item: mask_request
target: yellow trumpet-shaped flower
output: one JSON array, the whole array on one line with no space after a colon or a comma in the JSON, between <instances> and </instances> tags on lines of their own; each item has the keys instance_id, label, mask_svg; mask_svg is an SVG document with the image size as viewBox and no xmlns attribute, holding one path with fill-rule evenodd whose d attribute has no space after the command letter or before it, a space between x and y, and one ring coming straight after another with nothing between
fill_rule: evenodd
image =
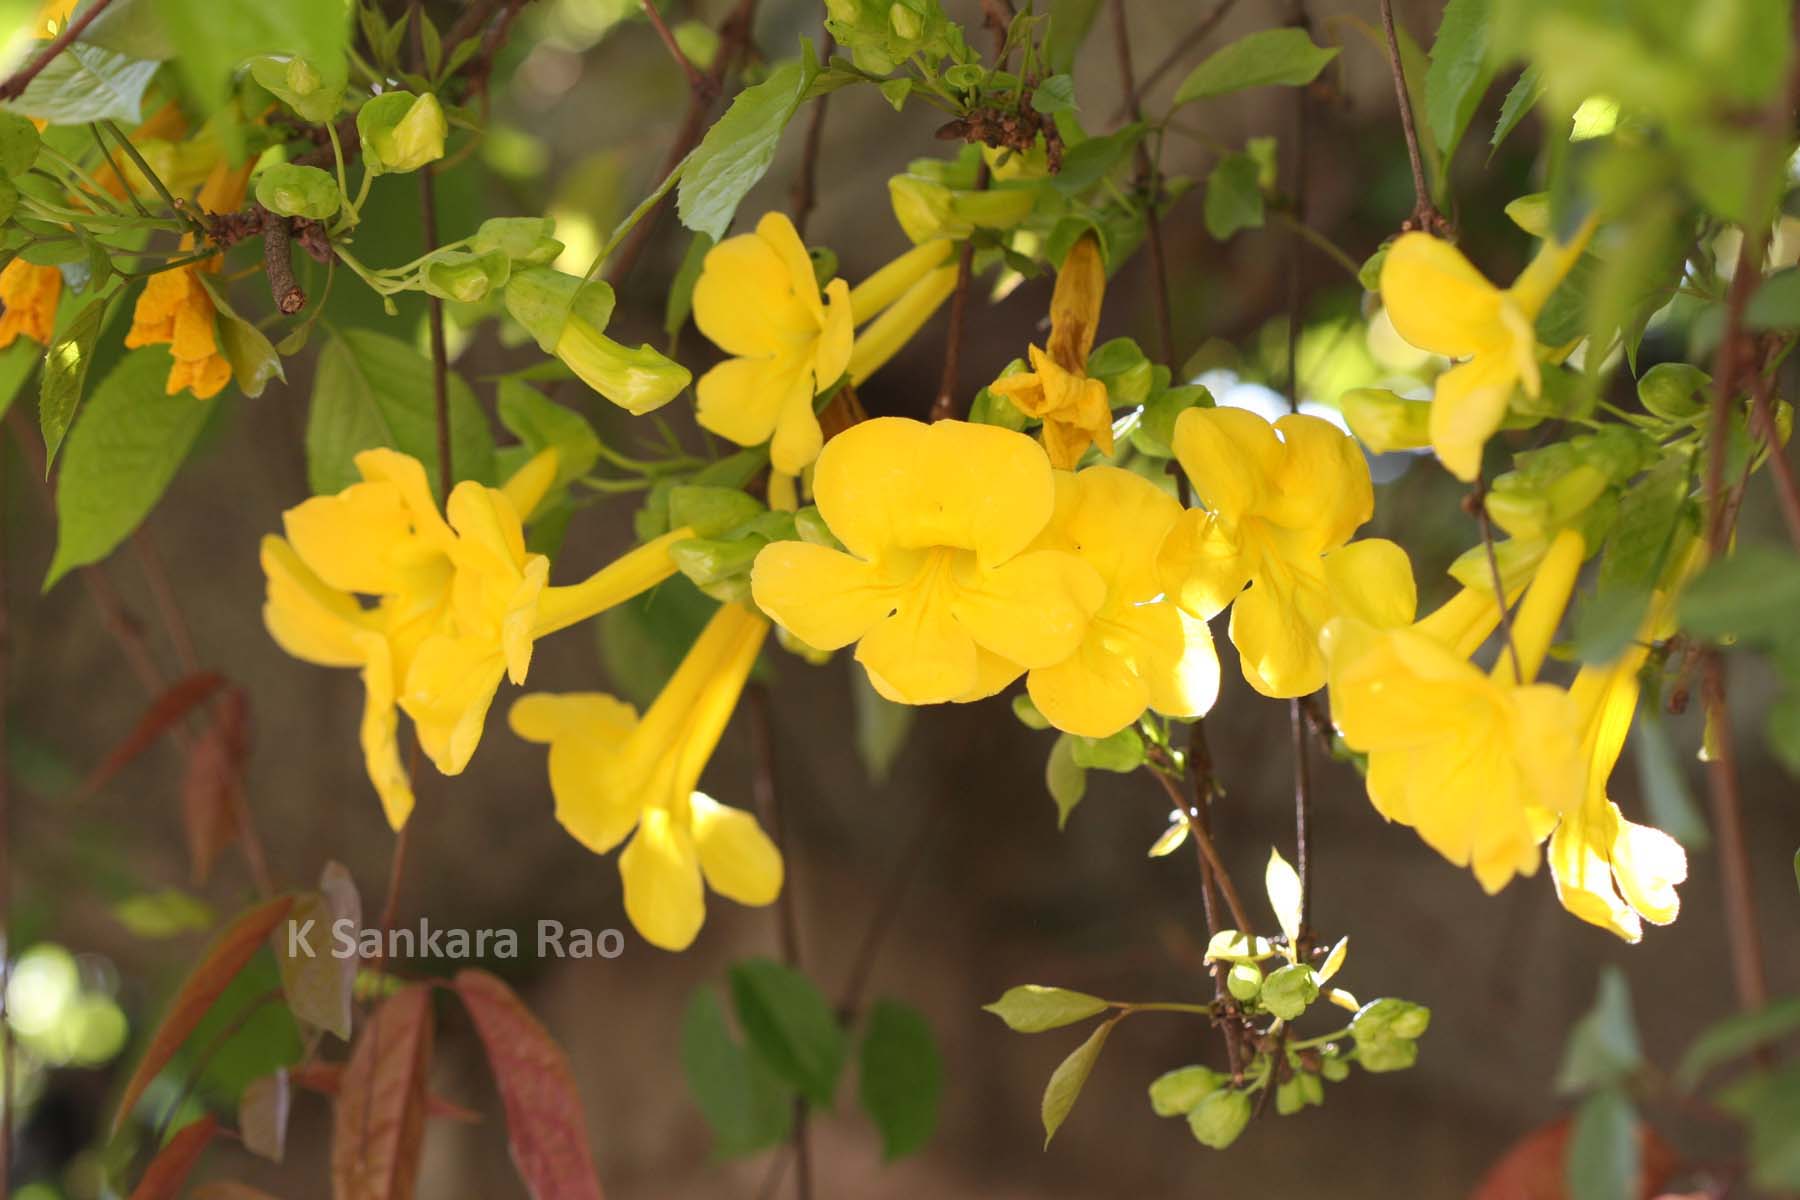
<instances>
[{"instance_id":1,"label":"yellow trumpet-shaped flower","mask_svg":"<svg viewBox=\"0 0 1800 1200\"><path fill-rule=\"evenodd\" d=\"M1552 544L1511 624L1511 647L1502 651L1491 673L1484 673L1462 656L1499 618L1493 593L1466 592L1417 625L1372 622L1366 613L1336 617L1324 630L1323 647L1329 661L1332 717L1348 745L1368 754L1367 787L1371 802L1386 819L1414 827L1425 842L1455 864L1471 867L1484 890L1495 893L1516 875L1536 872L1541 844L1561 815L1576 809L1582 797L1581 711L1567 690L1534 681L1570 594L1585 551L1579 534L1566 530ZM1377 576L1394 568L1369 560Z\"/></svg>"},{"instance_id":2,"label":"yellow trumpet-shaped flower","mask_svg":"<svg viewBox=\"0 0 1800 1200\"><path fill-rule=\"evenodd\" d=\"M630 705L604 694L530 694L519 699L510 709L509 724L521 738L549 745L549 773L558 822L594 853L606 853L630 836L619 860L626 913L647 942L675 952L692 944L704 921L706 887L743 905L766 906L777 897L783 882L783 858L750 813L720 804L695 789L727 723L770 626L764 618L737 604L725 604L718 610L641 720Z\"/></svg>"},{"instance_id":3,"label":"yellow trumpet-shaped flower","mask_svg":"<svg viewBox=\"0 0 1800 1200\"><path fill-rule=\"evenodd\" d=\"M15 257L0 273L0 330L0 348L10 347L20 335L47 347L51 339L63 281L60 271L54 267L35 265Z\"/></svg>"},{"instance_id":4,"label":"yellow trumpet-shaped flower","mask_svg":"<svg viewBox=\"0 0 1800 1200\"><path fill-rule=\"evenodd\" d=\"M996 427L947 420L928 425L902 418L878 418L854 426L828 443L815 468L813 497L826 524L848 552L791 540L771 543L759 553L752 570L752 592L758 606L800 641L820 651L852 644L876 691L891 700L912 705L977 699L997 692L1024 670L1055 666L1080 649L1092 616L1106 601L1106 585L1094 568L1071 552L1030 548L1054 514L1055 486L1047 457L1032 438Z\"/></svg>"},{"instance_id":5,"label":"yellow trumpet-shaped flower","mask_svg":"<svg viewBox=\"0 0 1800 1200\"><path fill-rule=\"evenodd\" d=\"M1534 397L1540 393L1541 381L1534 323L1546 302L1580 257L1598 225L1592 216L1568 242L1548 241L1509 289L1496 288L1451 244L1421 232L1405 233L1391 245L1382 267L1379 286L1385 309L1398 335L1415 347L1462 361L1437 378L1429 418L1431 446L1439 459L1459 480L1472 481L1479 475L1482 447L1500 427L1515 387Z\"/></svg>"},{"instance_id":6,"label":"yellow trumpet-shaped flower","mask_svg":"<svg viewBox=\"0 0 1800 1200\"><path fill-rule=\"evenodd\" d=\"M1320 631L1333 614L1322 556L1342 546L1373 513L1373 492L1366 464L1355 443L1330 423L1308 415L1285 415L1273 425L1248 410L1194 408L1183 413L1176 424L1173 446L1203 508L1184 512L1167 534L1158 558L1158 574L1168 594L1187 611L1205 621L1231 605L1230 635L1247 681L1266 696L1291 697L1311 693L1325 682L1325 665L1318 646Z\"/></svg>"},{"instance_id":7,"label":"yellow trumpet-shaped flower","mask_svg":"<svg viewBox=\"0 0 1800 1200\"><path fill-rule=\"evenodd\" d=\"M1558 898L1568 912L1634 943L1641 940L1643 920L1659 925L1671 924L1680 912L1676 886L1687 879L1687 860L1682 845L1661 830L1629 821L1606 795L1607 783L1621 753L1638 705L1641 671L1653 642L1669 636L1675 629L1673 592L1658 593L1636 640L1614 663L1581 668L1569 690L1581 714L1582 752L1586 767L1584 788L1579 806L1564 814L1550 840L1548 859Z\"/></svg>"},{"instance_id":8,"label":"yellow trumpet-shaped flower","mask_svg":"<svg viewBox=\"0 0 1800 1200\"><path fill-rule=\"evenodd\" d=\"M947 241L915 248L853 292L845 281L832 278L821 291L807 249L787 216L774 212L763 215L754 232L726 239L708 252L693 292L693 315L701 332L731 356L701 377L697 384L698 420L703 427L743 446L769 442L774 469L796 476L817 457L825 439L813 406L815 396L847 373L857 383L901 346L946 297L954 283L954 270L938 267L950 253ZM854 355L855 328L885 308L892 310L870 327L866 348Z\"/></svg>"},{"instance_id":9,"label":"yellow trumpet-shaped flower","mask_svg":"<svg viewBox=\"0 0 1800 1200\"><path fill-rule=\"evenodd\" d=\"M1051 330L1046 349L1028 347L1030 370L994 381L988 390L1011 401L1020 411L1043 422L1041 437L1053 467L1073 469L1090 446L1096 444L1107 457L1113 454L1110 401L1104 383L1086 376L1086 362L1094 344L1105 285L1105 272L1096 238L1089 232L1081 236L1070 249L1058 274L1051 302Z\"/></svg>"},{"instance_id":10,"label":"yellow trumpet-shaped flower","mask_svg":"<svg viewBox=\"0 0 1800 1200\"><path fill-rule=\"evenodd\" d=\"M1078 473L1056 472L1056 512L1035 546L1074 554L1092 566L1106 583L1105 601L1092 617L1078 650L1060 663L1030 670L1026 680L1036 708L1057 728L1083 736L1105 737L1132 723L1148 707L1168 716L1197 717L1210 710L1218 692L1219 664L1207 623L1185 612L1164 596L1155 572L1156 553L1165 534L1183 512L1175 499L1140 475L1116 468L1096 465Z\"/></svg>"},{"instance_id":11,"label":"yellow trumpet-shaped flower","mask_svg":"<svg viewBox=\"0 0 1800 1200\"><path fill-rule=\"evenodd\" d=\"M199 271L216 272L223 259L217 256L203 263L180 266L153 275L138 298L124 344L130 348L159 344L169 344L174 361L166 383L166 393L173 396L186 389L199 399L211 398L231 380L233 370L217 344L217 308L198 275ZM233 211L242 204L252 163L234 169L221 160L198 192L198 203L203 212ZM192 249L191 234L182 241L182 249Z\"/></svg>"}]
</instances>

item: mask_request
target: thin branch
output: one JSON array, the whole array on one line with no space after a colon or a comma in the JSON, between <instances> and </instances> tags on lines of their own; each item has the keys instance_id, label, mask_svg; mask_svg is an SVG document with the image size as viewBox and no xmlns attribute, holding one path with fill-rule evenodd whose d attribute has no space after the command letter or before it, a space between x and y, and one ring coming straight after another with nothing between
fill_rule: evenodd
<instances>
[{"instance_id":1,"label":"thin branch","mask_svg":"<svg viewBox=\"0 0 1800 1200\"><path fill-rule=\"evenodd\" d=\"M1144 141L1140 139L1135 148L1136 188L1144 197L1147 236L1153 276L1153 304L1163 361L1174 369L1175 347L1171 313L1167 263L1158 208L1161 193L1160 178ZM1143 120L1134 80L1135 76L1124 0L1113 0L1112 13L1115 45L1122 85L1126 93L1129 112L1134 122Z\"/></svg>"},{"instance_id":2,"label":"thin branch","mask_svg":"<svg viewBox=\"0 0 1800 1200\"><path fill-rule=\"evenodd\" d=\"M1116 123L1139 110L1144 95L1151 89L1193 49L1205 40L1231 12L1238 0L1219 0L1211 12L1186 34L1146 76L1133 87L1110 119Z\"/></svg>"},{"instance_id":3,"label":"thin branch","mask_svg":"<svg viewBox=\"0 0 1800 1200\"><path fill-rule=\"evenodd\" d=\"M954 418L958 413L957 395L959 384L960 356L972 270L973 244L966 240L960 250L955 288L951 300L943 368L938 389L930 413L930 421ZM985 186L988 176L985 163L980 171L980 182Z\"/></svg>"},{"instance_id":4,"label":"thin branch","mask_svg":"<svg viewBox=\"0 0 1800 1200\"><path fill-rule=\"evenodd\" d=\"M170 210L189 227L199 240L204 241L209 235L209 231L203 223L198 220L190 209L175 197L156 171L148 162L128 136L123 133L115 123L110 120L100 123L137 167Z\"/></svg>"},{"instance_id":5,"label":"thin branch","mask_svg":"<svg viewBox=\"0 0 1800 1200\"><path fill-rule=\"evenodd\" d=\"M1176 809L1188 815L1189 831L1204 862L1211 870L1229 909L1236 929L1247 933L1252 927L1234 882L1219 856L1207 825L1199 819L1199 809L1185 797L1175 779L1161 769L1152 769L1150 773L1158 779Z\"/></svg>"},{"instance_id":6,"label":"thin branch","mask_svg":"<svg viewBox=\"0 0 1800 1200\"><path fill-rule=\"evenodd\" d=\"M708 104L717 97L718 85L697 68L680 46L673 33L664 21L654 0L640 0L643 10L667 50L679 67L695 95L703 97Z\"/></svg>"},{"instance_id":7,"label":"thin branch","mask_svg":"<svg viewBox=\"0 0 1800 1200\"><path fill-rule=\"evenodd\" d=\"M454 484L448 392L448 360L442 301L434 295L427 298L430 348L432 364L435 432L440 488L443 499L447 500ZM439 244L438 238L434 167L428 164L418 171L423 251L429 255ZM423 35L423 14L421 0L412 0L411 23L415 68L422 70L425 58Z\"/></svg>"},{"instance_id":8,"label":"thin branch","mask_svg":"<svg viewBox=\"0 0 1800 1200\"><path fill-rule=\"evenodd\" d=\"M1768 1001L1767 975L1742 814L1741 792L1725 684L1725 662L1716 647L1703 652L1701 690L1708 728L1709 759L1707 769L1714 825L1718 840L1733 976L1740 1007L1746 1011L1761 1010Z\"/></svg>"},{"instance_id":9,"label":"thin branch","mask_svg":"<svg viewBox=\"0 0 1800 1200\"><path fill-rule=\"evenodd\" d=\"M1774 418L1770 381L1765 372L1759 371L1752 376L1753 416L1768 449L1768 460L1774 479L1778 502L1796 550L1800 550L1800 492L1797 488L1792 466L1788 460Z\"/></svg>"},{"instance_id":10,"label":"thin branch","mask_svg":"<svg viewBox=\"0 0 1800 1200\"><path fill-rule=\"evenodd\" d=\"M112 0L96 0L84 13L67 23L63 30L29 63L0 84L0 104L20 97L30 84L64 49L72 43L101 15L110 7Z\"/></svg>"},{"instance_id":11,"label":"thin branch","mask_svg":"<svg viewBox=\"0 0 1800 1200\"><path fill-rule=\"evenodd\" d=\"M1511 615L1490 521L1485 508L1485 481L1478 480L1475 486L1465 497L1463 503L1464 509L1475 517L1488 566L1503 635L1505 651L1511 659L1515 684L1523 684L1522 664L1513 636Z\"/></svg>"},{"instance_id":12,"label":"thin branch","mask_svg":"<svg viewBox=\"0 0 1800 1200\"><path fill-rule=\"evenodd\" d=\"M1397 101L1415 189L1415 207L1402 229L1416 229L1438 236L1448 236L1451 231L1450 225L1433 203L1425 176L1419 141L1398 43L1392 10L1392 0L1380 0L1380 16L1396 93Z\"/></svg>"},{"instance_id":13,"label":"thin branch","mask_svg":"<svg viewBox=\"0 0 1800 1200\"><path fill-rule=\"evenodd\" d=\"M1309 928L1311 888L1311 775L1306 719L1300 697L1290 700L1290 751L1293 761L1294 813L1296 848L1296 867L1300 896L1299 927L1294 950L1303 962L1310 942ZM1298 374L1299 349L1302 336L1303 269L1301 240L1289 244L1287 315L1287 366L1290 410L1297 413L1301 404L1301 384ZM1306 230L1309 111L1307 89L1294 89L1293 131L1294 155L1293 182L1293 226ZM1295 0L1293 23L1310 34L1310 23L1303 0Z\"/></svg>"},{"instance_id":14,"label":"thin branch","mask_svg":"<svg viewBox=\"0 0 1800 1200\"><path fill-rule=\"evenodd\" d=\"M270 292L278 311L285 315L292 315L304 308L307 298L292 270L289 219L263 210L261 216L265 271Z\"/></svg>"},{"instance_id":15,"label":"thin branch","mask_svg":"<svg viewBox=\"0 0 1800 1200\"><path fill-rule=\"evenodd\" d=\"M816 185L818 162L822 147L823 131L829 98L827 94L820 96L813 101L803 145L802 163L794 182L790 202L795 227L803 242L809 220L816 203ZM820 55L824 59L828 59L836 43L828 29L821 29Z\"/></svg>"}]
</instances>

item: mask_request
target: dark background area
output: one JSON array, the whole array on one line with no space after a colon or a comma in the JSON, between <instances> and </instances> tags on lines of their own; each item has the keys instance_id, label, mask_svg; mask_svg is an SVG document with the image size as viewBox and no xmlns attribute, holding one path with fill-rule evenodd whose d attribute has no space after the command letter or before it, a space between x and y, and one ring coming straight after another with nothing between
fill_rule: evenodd
<instances>
[{"instance_id":1,"label":"dark background area","mask_svg":"<svg viewBox=\"0 0 1800 1200\"><path fill-rule=\"evenodd\" d=\"M1168 804L1148 777L1100 777L1061 833L1041 778L1052 737L1023 729L1001 701L921 711L888 780L873 782L857 754L849 656L820 668L772 651L774 743L806 969L835 996L891 880L920 845L904 899L872 970L870 996L902 997L929 1015L946 1065L939 1132L919 1157L889 1168L846 1083L838 1111L813 1125L818 1196L1459 1196L1513 1139L1568 1109L1552 1085L1567 1026L1590 1004L1603 963L1627 969L1647 1052L1665 1066L1732 1003L1715 857L1693 854L1680 922L1631 948L1561 912L1546 873L1487 898L1471 878L1374 814L1351 767L1315 757L1314 921L1326 938L1351 937L1343 984L1361 998L1397 994L1434 1010L1416 1069L1330 1086L1325 1108L1257 1122L1228 1153L1199 1148L1182 1123L1152 1116L1143 1089L1162 1070L1223 1057L1215 1037L1189 1018L1141 1015L1119 1028L1072 1116L1046 1153L1037 1115L1042 1085L1082 1031L1014 1035L978 1008L1017 982L1057 984L1119 999L1206 999L1198 876L1190 853L1146 860ZM696 986L718 986L734 957L778 951L774 910L744 910L713 896L695 949L675 957L641 943L623 919L615 860L590 856L552 821L543 752L504 729L505 687L468 772L421 782L400 922L531 930L539 919L627 931L626 953L612 961L498 964L571 1054L609 1196L755 1195L768 1156L719 1167L676 1061L680 1014ZM300 885L331 858L349 865L372 912L384 896L391 842L356 747L362 689L355 675L289 660L263 632L256 541L307 494L301 439L311 381L302 359L258 400L227 396L221 419L149 522L204 660L248 687L256 730L249 799L279 879ZM495 121L538 138L549 165L536 179L468 167L445 178L443 229L457 237L478 217L558 206L605 229L645 192L686 105L686 88L645 22L634 18L589 46L544 40L608 4L543 0L525 12L495 92ZM110 912L119 887L187 886L179 753L162 746L88 801L24 783L13 813L20 907L42 936L116 962L135 1035L146 1029L205 938L134 940ZM136 720L144 701L77 578L37 594L54 536L16 451L7 462L13 721L32 754L84 773ZM1317 40L1345 48L1307 104L1307 217L1360 261L1399 225L1413 198L1386 64L1361 27L1377 19L1374 1L1314 0ZM809 241L834 248L853 282L905 247L884 184L912 158L942 154L936 111L917 104L897 117L871 88L832 97ZM1225 685L1207 725L1226 791L1216 838L1254 913L1269 920L1259 881L1271 845L1292 857L1292 771L1287 710L1244 685L1218 621ZM1294 237L1275 227L1217 245L1205 235L1197 188L1166 219L1177 343L1185 355L1213 337L1253 349L1285 307ZM1800 986L1800 924L1790 863L1800 832L1794 785L1766 756L1758 731L1771 687L1749 661L1732 674L1752 856L1775 990ZM446 1015L433 1087L487 1114L481 1126L433 1123L421 1196L519 1196L485 1066L464 1019ZM1498 210L1532 183L1536 118L1484 168L1485 144L1505 75L1456 166L1464 247L1495 278L1510 278L1530 246ZM1378 491L1374 532L1407 545L1428 599L1443 592L1439 568L1477 536L1453 480L1427 462ZM961 365L965 397L1040 334L1049 283L1040 279L991 308L977 291ZM326 1194L326 1104L303 1094L284 1168L221 1149L210 1166L293 1198ZM1281 138L1282 188L1292 182L1294 92L1269 88L1186 111L1182 124L1229 148L1262 133ZM924 416L942 370L943 316L861 392L869 412ZM621 293L620 340L659 339L664 290L687 241L669 216ZM538 646L531 690L610 689L592 632L575 629ZM368 261L406 261L417 237L411 180L383 180L358 249ZM579 513L553 575L577 579L627 544L629 503ZM1109 20L1103 15L1080 58L1076 88L1089 129L1105 129L1121 94ZM1143 0L1127 5L1140 76L1211 6ZM1136 259L1112 281L1100 333L1154 343L1147 264ZM749 737L740 711L704 781L724 803L751 804ZM1286 5L1251 0L1146 97L1153 113L1206 51L1286 17ZM772 58L817 32L818 5L770 0L759 11L756 43ZM486 324L455 364L492 410L487 376L531 363L535 349L501 347ZM49 1085L75 1128L110 1117L106 1077L69 1075ZM1307 311L1356 302L1355 287L1329 259L1299 250ZM124 549L105 567L173 671L137 561ZM796 127L743 216L786 205L802 139ZM642 431L575 383L553 393L591 415L612 443L631 450ZM1701 1158L1719 1151L1718 1130L1652 1106L1676 1146ZM1164 168L1202 179L1213 155L1201 138L1170 135ZM249 897L241 861L229 855L203 894L223 912ZM1397 4L1400 22L1428 46L1439 5ZM1644 812L1628 752L1611 790L1629 814ZM1745 537L1774 528L1760 479L1745 510ZM373 322L346 276L333 319ZM690 327L680 357L697 370L712 351ZM419 317L411 308L390 329L412 336ZM1693 714L1677 724L1685 746L1698 738ZM691 432L686 399L665 410ZM973 4L950 7L978 34Z\"/></svg>"}]
</instances>

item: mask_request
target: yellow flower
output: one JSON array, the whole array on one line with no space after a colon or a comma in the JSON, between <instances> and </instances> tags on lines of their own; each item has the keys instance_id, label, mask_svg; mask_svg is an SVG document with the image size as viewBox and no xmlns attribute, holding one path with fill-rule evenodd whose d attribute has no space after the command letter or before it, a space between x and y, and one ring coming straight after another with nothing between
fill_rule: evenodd
<instances>
[{"instance_id":1,"label":"yellow flower","mask_svg":"<svg viewBox=\"0 0 1800 1200\"><path fill-rule=\"evenodd\" d=\"M1001 428L945 420L929 425L901 418L879 418L856 425L828 443L816 466L813 491L819 512L848 553L797 541L773 542L759 553L752 570L752 590L757 605L799 640L820 651L858 643L856 655L878 693L911 705L977 699L997 692L1024 670L1057 665L1077 651L1105 598L1106 586L1095 569L1071 553L1029 548L1053 516L1055 484L1047 459L1034 440Z\"/></svg>"},{"instance_id":2,"label":"yellow flower","mask_svg":"<svg viewBox=\"0 0 1800 1200\"><path fill-rule=\"evenodd\" d=\"M1581 713L1576 701L1562 688L1534 682L1573 586L1585 550L1580 535L1567 530L1554 541L1511 624L1512 642L1486 675L1462 656L1490 630L1499 612L1492 593L1467 592L1416 626L1394 622L1399 610L1373 621L1367 612L1338 617L1324 629L1324 651L1329 661L1332 717L1348 745L1368 754L1367 789L1372 803L1386 819L1414 827L1426 843L1458 866L1470 866L1484 889L1495 893L1515 875L1536 872L1541 844L1559 817L1580 804L1584 771L1579 740ZM1395 592L1394 564L1365 559L1362 590Z\"/></svg>"},{"instance_id":3,"label":"yellow flower","mask_svg":"<svg viewBox=\"0 0 1800 1200\"><path fill-rule=\"evenodd\" d=\"M1165 715L1189 718L1207 713L1217 696L1220 669L1208 626L1165 598L1154 571L1157 548L1182 511L1176 500L1140 475L1116 468L1096 465L1078 473L1056 472L1056 508L1051 523L1033 547L1073 553L1094 567L1106 584L1105 601L1093 615L1079 649L1059 664L1031 669L1026 680L1031 698L1052 726L1087 737L1105 737L1132 723L1148 706Z\"/></svg>"},{"instance_id":4,"label":"yellow flower","mask_svg":"<svg viewBox=\"0 0 1800 1200\"><path fill-rule=\"evenodd\" d=\"M1642 939L1642 920L1666 926L1680 913L1676 886L1687 878L1686 853L1676 840L1657 828L1630 822L1606 795L1606 784L1621 752L1636 711L1640 689L1640 673L1654 641L1667 637L1675 630L1673 593L1658 593L1636 641L1610 665L1582 667L1569 691L1582 715L1582 755L1586 764L1585 785L1579 806L1564 814L1549 842L1549 864L1559 900L1570 913L1634 943Z\"/></svg>"},{"instance_id":5,"label":"yellow flower","mask_svg":"<svg viewBox=\"0 0 1800 1200\"><path fill-rule=\"evenodd\" d=\"M1495 288L1453 245L1423 233L1406 233L1393 243L1383 263L1379 286L1386 312L1402 338L1415 347L1463 361L1437 378L1429 420L1431 445L1443 465L1461 480L1472 481L1479 475L1482 447L1500 427L1515 387L1535 398L1542 388L1534 323L1547 300L1579 259L1598 224L1591 216L1568 243L1548 241L1509 289Z\"/></svg>"},{"instance_id":6,"label":"yellow flower","mask_svg":"<svg viewBox=\"0 0 1800 1200\"><path fill-rule=\"evenodd\" d=\"M0 274L0 348L10 347L20 334L47 347L51 339L62 286L62 276L58 268L31 264L15 257Z\"/></svg>"},{"instance_id":7,"label":"yellow flower","mask_svg":"<svg viewBox=\"0 0 1800 1200\"><path fill-rule=\"evenodd\" d=\"M215 396L232 378L231 365L220 351L217 338L217 315L213 300L200 280L198 271L217 272L223 259L217 256L203 263L186 265L152 275L138 299L124 344L129 348L168 343L174 360L164 389L171 396L188 389L199 400ZM252 164L234 168L220 160L198 193L198 203L203 212L234 211L243 201ZM181 241L184 250L193 248L191 234Z\"/></svg>"},{"instance_id":8,"label":"yellow flower","mask_svg":"<svg viewBox=\"0 0 1800 1200\"><path fill-rule=\"evenodd\" d=\"M543 451L497 491L466 482L452 495L450 523L438 512L424 468L416 459L390 449L372 449L355 457L363 481L333 495L314 497L283 514L286 537L266 536L260 551L267 584L264 619L271 636L288 654L319 665L362 668L366 694L361 736L367 769L393 828L404 824L413 806L413 792L397 746L397 708L414 717L422 745L445 773L460 771L472 754L499 678L511 666L523 677L534 638L564 628L661 581L674 571L666 548L693 531L685 528L627 554L580 584L546 588L547 562L523 553L518 513L532 511L556 477L556 452Z\"/></svg>"},{"instance_id":9,"label":"yellow flower","mask_svg":"<svg viewBox=\"0 0 1800 1200\"><path fill-rule=\"evenodd\" d=\"M1168 594L1191 614L1207 620L1231 605L1230 638L1239 652L1244 677L1259 692L1276 698L1309 694L1324 683L1325 669L1318 645L1319 632L1333 614L1321 557L1340 547L1373 513L1372 487L1363 455L1350 438L1321 418L1290 414L1271 425L1258 414L1230 407L1184 411L1177 423L1172 444L1204 510L1188 510L1172 527L1158 556L1158 572Z\"/></svg>"},{"instance_id":10,"label":"yellow flower","mask_svg":"<svg viewBox=\"0 0 1800 1200\"><path fill-rule=\"evenodd\" d=\"M1034 345L1028 348L1031 370L997 380L988 386L994 394L1006 397L1022 412L1043 422L1041 435L1053 467L1073 469L1091 444L1097 444L1107 457L1113 454L1110 402L1105 384L1086 375L1086 363L1095 339L1105 285L1105 272L1096 238L1089 232L1074 242L1058 273L1051 304L1051 330L1046 351Z\"/></svg>"},{"instance_id":11,"label":"yellow flower","mask_svg":"<svg viewBox=\"0 0 1800 1200\"><path fill-rule=\"evenodd\" d=\"M937 267L949 253L948 242L937 242L910 252L853 293L843 279L830 280L821 297L811 258L788 217L774 212L763 215L754 232L726 239L708 252L693 294L693 315L701 332L731 356L701 377L697 385L698 419L703 427L743 446L768 443L775 470L796 476L817 457L825 438L813 407L815 396L847 373L857 383L911 336L954 286L954 269ZM895 319L871 326L869 347L853 361L854 328L889 306Z\"/></svg>"},{"instance_id":12,"label":"yellow flower","mask_svg":"<svg viewBox=\"0 0 1800 1200\"><path fill-rule=\"evenodd\" d=\"M706 764L726 726L770 625L762 617L734 603L720 607L641 720L630 705L604 694L527 694L512 705L508 720L519 737L549 745L549 775L559 823L594 853L606 853L631 835L619 861L627 915L646 941L670 951L689 947L704 923L704 887L744 905L765 906L777 897L784 879L781 855L750 813L720 804L696 790Z\"/></svg>"}]
</instances>

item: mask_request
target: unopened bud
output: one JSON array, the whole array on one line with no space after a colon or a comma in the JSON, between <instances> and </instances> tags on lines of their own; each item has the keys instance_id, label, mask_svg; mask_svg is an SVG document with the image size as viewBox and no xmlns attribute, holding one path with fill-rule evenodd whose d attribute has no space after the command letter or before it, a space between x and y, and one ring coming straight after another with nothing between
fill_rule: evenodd
<instances>
[{"instance_id":1,"label":"unopened bud","mask_svg":"<svg viewBox=\"0 0 1800 1200\"><path fill-rule=\"evenodd\" d=\"M1204 1066L1190 1066L1170 1071L1157 1078L1149 1087L1149 1099L1157 1116L1170 1117L1189 1112L1206 1097L1215 1092L1227 1082L1227 1077Z\"/></svg>"}]
</instances>

